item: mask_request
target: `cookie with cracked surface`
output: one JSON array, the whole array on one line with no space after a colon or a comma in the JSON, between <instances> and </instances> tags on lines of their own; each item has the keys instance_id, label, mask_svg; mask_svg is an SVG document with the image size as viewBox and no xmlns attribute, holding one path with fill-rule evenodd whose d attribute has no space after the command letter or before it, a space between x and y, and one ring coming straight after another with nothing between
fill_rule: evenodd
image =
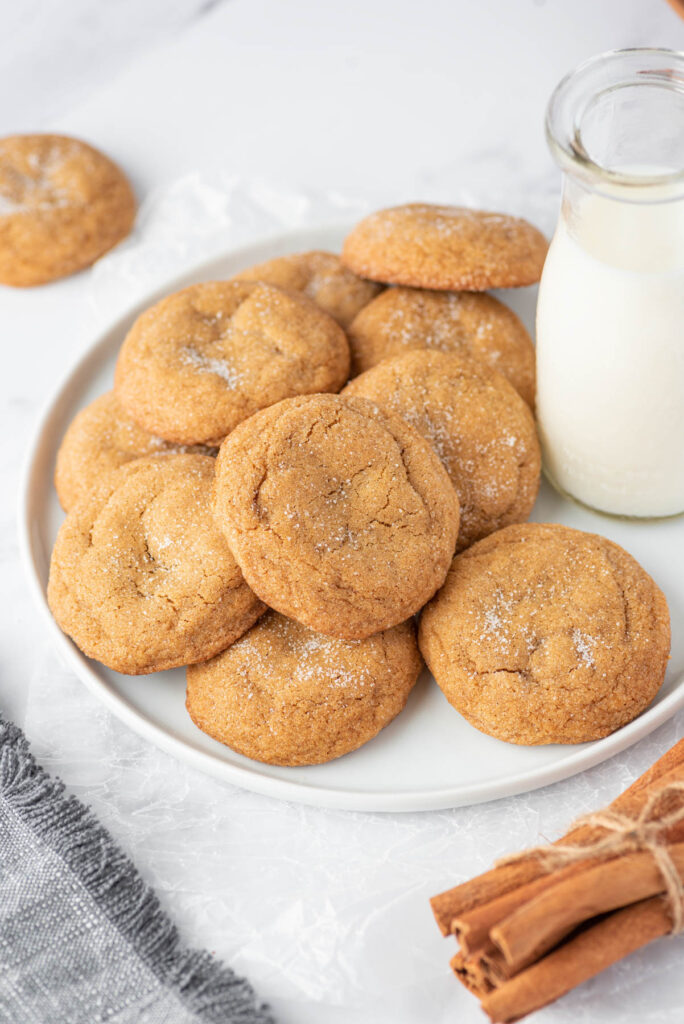
<instances>
[{"instance_id":1,"label":"cookie with cracked surface","mask_svg":"<svg viewBox=\"0 0 684 1024\"><path fill-rule=\"evenodd\" d=\"M339 390L348 377L349 351L346 336L337 323L305 296L263 283L231 280L196 284L161 300L138 318L124 341L116 366L114 390L123 408L144 430L179 444L217 444L248 416L289 396Z\"/></svg>"},{"instance_id":2,"label":"cookie with cracked surface","mask_svg":"<svg viewBox=\"0 0 684 1024\"><path fill-rule=\"evenodd\" d=\"M57 455L55 474L55 485L61 505L66 512L121 466L137 458L187 452L188 446L175 445L151 434L141 428L124 412L112 391L96 399L78 413L67 430ZM197 445L190 452L214 456L217 450Z\"/></svg>"},{"instance_id":3,"label":"cookie with cracked surface","mask_svg":"<svg viewBox=\"0 0 684 1024\"><path fill-rule=\"evenodd\" d=\"M458 354L475 358L501 373L508 380L530 407L534 408L535 390L535 350L529 334L514 312L490 295L464 292L439 292L400 287L386 289L357 315L348 330L353 376L366 371L385 359L414 350L427 349Z\"/></svg>"},{"instance_id":4,"label":"cookie with cracked surface","mask_svg":"<svg viewBox=\"0 0 684 1024\"><path fill-rule=\"evenodd\" d=\"M214 523L209 506L215 461L206 455L170 454L163 457L139 459L120 468L68 514L58 534L51 561L48 594L49 605L59 625L85 654L125 674L144 674L205 660L220 652L250 628L265 608L246 584L225 539Z\"/></svg>"},{"instance_id":5,"label":"cookie with cracked surface","mask_svg":"<svg viewBox=\"0 0 684 1024\"><path fill-rule=\"evenodd\" d=\"M444 586L422 614L419 632L420 649L448 701L478 730L515 744L581 743L604 737L632 720L650 704L663 682L670 645L669 613L664 595L643 568L622 548L603 537L559 525L531 523L509 527L485 539L455 558Z\"/></svg>"},{"instance_id":6,"label":"cookie with cracked surface","mask_svg":"<svg viewBox=\"0 0 684 1024\"><path fill-rule=\"evenodd\" d=\"M351 641L328 637L270 610L253 628L227 650L210 661L187 668L187 709L194 723L206 733L240 753L261 762L289 766L321 764L359 748L378 734L403 708L423 666L411 621L364 639Z\"/></svg>"},{"instance_id":7,"label":"cookie with cracked surface","mask_svg":"<svg viewBox=\"0 0 684 1024\"><path fill-rule=\"evenodd\" d=\"M337 321L343 329L347 329L358 312L370 302L381 290L380 285L362 279L342 264L338 256L324 251L310 251L276 258L245 270L236 275L237 280L262 281L292 291L303 293Z\"/></svg>"},{"instance_id":8,"label":"cookie with cracked surface","mask_svg":"<svg viewBox=\"0 0 684 1024\"><path fill-rule=\"evenodd\" d=\"M500 528L527 519L535 502L540 482L541 454L533 417L524 401L502 375L471 359L436 351L418 350L386 360L350 382L342 392L342 397L355 396L368 399L386 411L402 416L428 440L446 468L460 502L460 525L457 546L457 552Z\"/></svg>"},{"instance_id":9,"label":"cookie with cracked surface","mask_svg":"<svg viewBox=\"0 0 684 1024\"><path fill-rule=\"evenodd\" d=\"M69 275L88 266L124 238L131 230L135 216L135 200L130 184L121 170L104 154L78 139L51 134L14 135L0 140L0 283L18 287L40 285Z\"/></svg>"},{"instance_id":10,"label":"cookie with cracked surface","mask_svg":"<svg viewBox=\"0 0 684 1024\"><path fill-rule=\"evenodd\" d=\"M269 606L319 632L344 639L361 639L400 623L421 608L443 581L455 547L459 515L457 498L444 468L426 441L408 423L362 399L319 395L289 399L251 417L227 437L218 454L214 492L214 513L250 586Z\"/></svg>"},{"instance_id":11,"label":"cookie with cracked surface","mask_svg":"<svg viewBox=\"0 0 684 1024\"><path fill-rule=\"evenodd\" d=\"M543 235L527 221L509 215L462 207L417 203L412 203L379 211L362 220L345 239L342 251L342 261L357 274L375 281L428 289L473 291L530 285L539 280L548 245Z\"/></svg>"}]
</instances>

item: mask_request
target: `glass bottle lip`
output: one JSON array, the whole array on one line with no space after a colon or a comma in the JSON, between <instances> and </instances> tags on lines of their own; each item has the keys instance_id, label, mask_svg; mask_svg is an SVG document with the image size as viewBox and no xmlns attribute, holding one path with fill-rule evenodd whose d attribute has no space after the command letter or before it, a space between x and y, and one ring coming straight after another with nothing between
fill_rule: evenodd
<instances>
[{"instance_id":1,"label":"glass bottle lip","mask_svg":"<svg viewBox=\"0 0 684 1024\"><path fill-rule=\"evenodd\" d=\"M647 200L647 191L657 186L665 186L684 196L684 167L671 171L647 173L631 173L602 166L590 156L583 141L581 127L582 117L596 97L629 85L656 86L673 90L684 95L684 52L664 48L651 47L621 49L606 51L583 62L563 77L554 90L547 106L545 121L545 133L551 152L561 169L578 178L593 189L634 201Z\"/></svg>"}]
</instances>

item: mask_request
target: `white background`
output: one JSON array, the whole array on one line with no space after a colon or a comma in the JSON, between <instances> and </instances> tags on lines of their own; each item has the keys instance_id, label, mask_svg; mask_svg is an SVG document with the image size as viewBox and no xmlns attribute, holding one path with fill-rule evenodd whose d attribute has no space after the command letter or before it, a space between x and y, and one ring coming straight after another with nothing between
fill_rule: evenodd
<instances>
[{"instance_id":1,"label":"white background","mask_svg":"<svg viewBox=\"0 0 684 1024\"><path fill-rule=\"evenodd\" d=\"M186 173L210 169L360 195L451 198L465 188L475 192L556 190L557 179L543 142L544 102L557 80L578 61L607 48L638 45L684 46L684 25L662 0L392 0L236 0L221 3L190 0L20 0L0 0L0 134L46 129L77 133L112 154L130 174L141 201ZM620 758L573 780L524 797L459 811L389 816L300 809L222 786L172 762L117 724L59 663L31 604L18 559L15 508L20 468L35 417L55 382L96 329L91 271L55 285L25 292L0 288L2 344L0 594L0 707L25 727L39 757L93 807L158 892L189 942L208 947L250 976L284 1023L403 1024L480 1021L482 1014L445 969L452 949L437 935L426 901L431 894L486 867L495 856L557 833L573 817L607 801L683 732L684 715ZM539 1024L681 1022L684 1003L683 940L677 938L643 952L538 1016ZM145 216L136 235L144 242Z\"/></svg>"}]
</instances>

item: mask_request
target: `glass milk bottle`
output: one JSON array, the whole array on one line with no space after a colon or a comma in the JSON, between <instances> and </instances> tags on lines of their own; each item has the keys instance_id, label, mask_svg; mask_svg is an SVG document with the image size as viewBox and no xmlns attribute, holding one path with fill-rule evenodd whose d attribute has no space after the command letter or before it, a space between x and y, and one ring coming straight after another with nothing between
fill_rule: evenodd
<instances>
[{"instance_id":1,"label":"glass milk bottle","mask_svg":"<svg viewBox=\"0 0 684 1024\"><path fill-rule=\"evenodd\" d=\"M639 517L667 516L684 512L684 54L654 48L610 52L589 60L561 81L550 101L546 123L549 145L564 174L561 212L541 278L537 314L537 410L547 473L558 489L592 508L617 515Z\"/></svg>"}]
</instances>

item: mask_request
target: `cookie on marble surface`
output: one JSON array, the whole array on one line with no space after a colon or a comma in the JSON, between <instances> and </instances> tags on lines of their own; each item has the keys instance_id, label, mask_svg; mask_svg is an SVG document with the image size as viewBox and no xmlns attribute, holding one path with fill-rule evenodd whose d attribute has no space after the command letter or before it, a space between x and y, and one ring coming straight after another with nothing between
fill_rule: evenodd
<instances>
[{"instance_id":1,"label":"cookie on marble surface","mask_svg":"<svg viewBox=\"0 0 684 1024\"><path fill-rule=\"evenodd\" d=\"M163 457L138 459L123 466L69 512L58 534L51 561L47 600L58 623L84 653L125 674L143 674L206 660L227 647L253 625L265 608L246 584L221 531L216 527L209 507L215 460L204 455L170 454Z\"/></svg>"},{"instance_id":2,"label":"cookie on marble surface","mask_svg":"<svg viewBox=\"0 0 684 1024\"><path fill-rule=\"evenodd\" d=\"M124 174L108 157L82 141L60 135L35 134L12 136L0 139L0 283L20 287L39 285L64 277L88 266L119 242L130 232L135 216L135 199L130 185Z\"/></svg>"},{"instance_id":3,"label":"cookie on marble surface","mask_svg":"<svg viewBox=\"0 0 684 1024\"><path fill-rule=\"evenodd\" d=\"M124 341L116 366L115 392L124 409L144 430L179 444L217 444L246 417L289 396L339 390L349 375L349 351L346 336L337 323L305 296L262 283L231 280L196 284L161 300L138 318Z\"/></svg>"},{"instance_id":4,"label":"cookie on marble surface","mask_svg":"<svg viewBox=\"0 0 684 1024\"><path fill-rule=\"evenodd\" d=\"M338 256L324 251L310 251L276 258L242 271L235 278L239 280L259 280L292 291L303 293L337 321L345 330L360 310L370 302L381 290L380 285L362 279L342 264Z\"/></svg>"},{"instance_id":5,"label":"cookie on marble surface","mask_svg":"<svg viewBox=\"0 0 684 1024\"><path fill-rule=\"evenodd\" d=\"M291 766L324 763L363 746L396 717L403 708L423 666L411 621L362 640L341 640L322 635L270 610L253 628L227 650L210 661L187 668L187 709L195 724L206 733L245 756L271 764Z\"/></svg>"},{"instance_id":6,"label":"cookie on marble surface","mask_svg":"<svg viewBox=\"0 0 684 1024\"><path fill-rule=\"evenodd\" d=\"M140 427L123 411L113 391L100 396L79 412L68 428L58 451L55 472L55 485L62 508L67 511L121 466L137 458L187 452L189 446L175 445L151 434ZM196 446L189 450L198 454L215 455L217 450L202 446Z\"/></svg>"},{"instance_id":7,"label":"cookie on marble surface","mask_svg":"<svg viewBox=\"0 0 684 1024\"><path fill-rule=\"evenodd\" d=\"M458 500L444 468L428 444L413 427L362 399L319 395L286 400L245 420L223 443L217 459L213 511L251 588L271 607L317 631L344 639L361 639L402 622L422 607L443 581L455 548L459 517Z\"/></svg>"},{"instance_id":8,"label":"cookie on marble surface","mask_svg":"<svg viewBox=\"0 0 684 1024\"><path fill-rule=\"evenodd\" d=\"M481 541L454 559L444 586L422 614L419 633L420 650L449 702L476 728L500 739L517 744L582 743L606 736L636 717L650 704L664 680L670 645L669 613L664 595L643 568L622 548L603 537L555 524L532 523L508 527Z\"/></svg>"},{"instance_id":9,"label":"cookie on marble surface","mask_svg":"<svg viewBox=\"0 0 684 1024\"><path fill-rule=\"evenodd\" d=\"M502 375L478 362L458 355L418 349L384 361L352 380L341 393L342 397L355 396L368 399L384 410L401 416L428 440L446 468L460 502L460 525L457 546L457 552L504 526L527 519L535 502L540 482L541 456L533 415L520 396Z\"/></svg>"},{"instance_id":10,"label":"cookie on marble surface","mask_svg":"<svg viewBox=\"0 0 684 1024\"><path fill-rule=\"evenodd\" d=\"M375 281L429 289L479 291L490 289L531 285L539 280L548 245L543 235L527 221L509 215L453 206L413 203L379 211L362 220L347 237L343 245L342 260L354 272Z\"/></svg>"},{"instance_id":11,"label":"cookie on marble surface","mask_svg":"<svg viewBox=\"0 0 684 1024\"><path fill-rule=\"evenodd\" d=\"M418 349L432 349L476 358L501 373L513 386L530 407L534 408L535 390L535 350L529 334L515 313L496 299L486 294L462 292L440 292L401 287L387 288L356 316L348 331L351 354L351 374L356 375L371 368L384 359Z\"/></svg>"}]
</instances>

